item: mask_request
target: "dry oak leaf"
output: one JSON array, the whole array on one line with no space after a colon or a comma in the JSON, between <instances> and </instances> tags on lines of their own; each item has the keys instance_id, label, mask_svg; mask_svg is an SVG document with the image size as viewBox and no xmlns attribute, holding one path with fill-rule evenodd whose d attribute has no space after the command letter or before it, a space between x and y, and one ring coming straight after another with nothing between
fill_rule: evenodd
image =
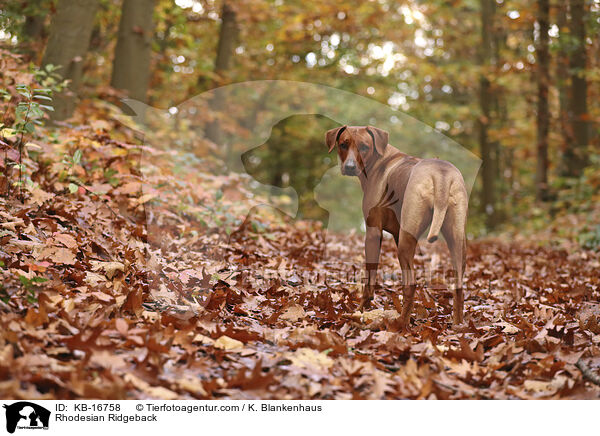
<instances>
[{"instance_id":1,"label":"dry oak leaf","mask_svg":"<svg viewBox=\"0 0 600 436\"><path fill-rule=\"evenodd\" d=\"M13 361L14 351L13 347L10 343L0 349L0 367L3 367L8 368L12 365Z\"/></svg>"},{"instance_id":2,"label":"dry oak leaf","mask_svg":"<svg viewBox=\"0 0 600 436\"><path fill-rule=\"evenodd\" d=\"M396 310L389 310L377 309L372 311L362 312L353 312L352 317L358 321L361 321L366 323L377 322L382 322L385 320L396 320L400 316Z\"/></svg>"},{"instance_id":3,"label":"dry oak leaf","mask_svg":"<svg viewBox=\"0 0 600 436\"><path fill-rule=\"evenodd\" d=\"M214 345L215 341L213 339L201 334L197 334L193 339L192 342L196 343L198 342L207 345Z\"/></svg>"},{"instance_id":4,"label":"dry oak leaf","mask_svg":"<svg viewBox=\"0 0 600 436\"><path fill-rule=\"evenodd\" d=\"M503 321L501 322L495 323L494 326L501 327L502 327L502 332L504 333L511 334L515 334L521 331L520 330L520 329L512 324L511 324L507 322Z\"/></svg>"},{"instance_id":5,"label":"dry oak leaf","mask_svg":"<svg viewBox=\"0 0 600 436\"><path fill-rule=\"evenodd\" d=\"M281 315L280 315L279 319L284 320L291 322L295 322L305 317L305 310L299 305L296 304L289 306L287 310Z\"/></svg>"},{"instance_id":6,"label":"dry oak leaf","mask_svg":"<svg viewBox=\"0 0 600 436\"><path fill-rule=\"evenodd\" d=\"M123 185L117 188L113 191L117 194L126 195L133 195L141 193L142 189L142 185L141 182L136 181L125 183Z\"/></svg>"},{"instance_id":7,"label":"dry oak leaf","mask_svg":"<svg viewBox=\"0 0 600 436\"><path fill-rule=\"evenodd\" d=\"M123 272L125 271L125 265L120 262L111 262L93 261L93 260L89 262L92 264L92 271L103 271L105 275L108 279L112 279L118 271Z\"/></svg>"},{"instance_id":8,"label":"dry oak leaf","mask_svg":"<svg viewBox=\"0 0 600 436\"><path fill-rule=\"evenodd\" d=\"M372 311L362 312L356 312L352 314L352 318L358 322L365 325L367 329L374 330L382 329L386 328L386 323L395 324L400 318L400 314L395 310L387 310L377 309Z\"/></svg>"},{"instance_id":9,"label":"dry oak leaf","mask_svg":"<svg viewBox=\"0 0 600 436\"><path fill-rule=\"evenodd\" d=\"M389 375L383 372L378 370L374 370L373 377L374 382L372 387L373 391L373 399L380 399L384 397L388 393L394 392L395 382Z\"/></svg>"},{"instance_id":10,"label":"dry oak leaf","mask_svg":"<svg viewBox=\"0 0 600 436\"><path fill-rule=\"evenodd\" d=\"M52 237L55 241L59 242L67 248L72 249L76 249L78 246L77 242L73 236L68 234L55 232L52 236Z\"/></svg>"},{"instance_id":11,"label":"dry oak leaf","mask_svg":"<svg viewBox=\"0 0 600 436\"><path fill-rule=\"evenodd\" d=\"M96 291L91 293L94 297L101 301L105 303L110 303L110 302L114 301L114 297L111 295L98 291Z\"/></svg>"},{"instance_id":12,"label":"dry oak leaf","mask_svg":"<svg viewBox=\"0 0 600 436\"><path fill-rule=\"evenodd\" d=\"M146 194L142 196L134 202L138 205L141 205L149 201L154 199L156 196L155 194L149 193L151 194Z\"/></svg>"},{"instance_id":13,"label":"dry oak leaf","mask_svg":"<svg viewBox=\"0 0 600 436\"><path fill-rule=\"evenodd\" d=\"M123 336L127 336L128 331L129 327L127 321L122 318L119 318L115 319L115 327L118 332Z\"/></svg>"},{"instance_id":14,"label":"dry oak leaf","mask_svg":"<svg viewBox=\"0 0 600 436\"><path fill-rule=\"evenodd\" d=\"M228 351L231 350L239 349L243 348L244 344L242 342L224 335L216 340L213 345L216 348Z\"/></svg>"},{"instance_id":15,"label":"dry oak leaf","mask_svg":"<svg viewBox=\"0 0 600 436\"><path fill-rule=\"evenodd\" d=\"M549 381L525 380L523 384L524 388L529 391L545 395L553 395L559 390L564 387L568 380L566 376L562 375L558 375L553 379Z\"/></svg>"},{"instance_id":16,"label":"dry oak leaf","mask_svg":"<svg viewBox=\"0 0 600 436\"><path fill-rule=\"evenodd\" d=\"M74 253L70 249L59 247L46 247L37 255L36 260L42 259L46 259L56 264L74 265L77 260Z\"/></svg>"},{"instance_id":17,"label":"dry oak leaf","mask_svg":"<svg viewBox=\"0 0 600 436\"><path fill-rule=\"evenodd\" d=\"M84 278L85 283L93 287L97 286L98 284L106 282L106 277L102 275L92 272L87 271L89 272L86 272L85 280Z\"/></svg>"},{"instance_id":18,"label":"dry oak leaf","mask_svg":"<svg viewBox=\"0 0 600 436\"><path fill-rule=\"evenodd\" d=\"M208 394L205 390L202 383L199 379L189 378L178 379L176 383L180 388L193 394L203 396L208 396Z\"/></svg>"},{"instance_id":19,"label":"dry oak leaf","mask_svg":"<svg viewBox=\"0 0 600 436\"><path fill-rule=\"evenodd\" d=\"M157 386L152 386L145 381L130 373L129 373L124 376L124 380L132 384L135 388L139 390L145 394L149 397L157 399L166 400L173 400L178 398L178 394L170 390L163 387Z\"/></svg>"},{"instance_id":20,"label":"dry oak leaf","mask_svg":"<svg viewBox=\"0 0 600 436\"><path fill-rule=\"evenodd\" d=\"M90 359L90 363L99 367L104 368L115 370L124 370L129 366L122 355L115 355L112 351L102 350L99 351L94 351Z\"/></svg>"},{"instance_id":21,"label":"dry oak leaf","mask_svg":"<svg viewBox=\"0 0 600 436\"><path fill-rule=\"evenodd\" d=\"M45 191L38 187L35 187L31 192L31 196L28 201L28 205L32 203L38 205L36 206L40 206L45 202L53 198L54 194L49 193Z\"/></svg>"},{"instance_id":22,"label":"dry oak leaf","mask_svg":"<svg viewBox=\"0 0 600 436\"><path fill-rule=\"evenodd\" d=\"M28 370L33 370L34 367L42 367L49 371L58 372L71 372L73 369L70 365L64 364L60 361L56 359L50 357L44 354L26 354L14 360L14 362L17 367L21 367L28 368Z\"/></svg>"},{"instance_id":23,"label":"dry oak leaf","mask_svg":"<svg viewBox=\"0 0 600 436\"><path fill-rule=\"evenodd\" d=\"M8 229L14 232L16 231L16 227L19 226L24 226L25 222L21 219L16 219L18 220L8 222L4 222L0 223L0 227L4 229Z\"/></svg>"},{"instance_id":24,"label":"dry oak leaf","mask_svg":"<svg viewBox=\"0 0 600 436\"><path fill-rule=\"evenodd\" d=\"M294 365L305 368L313 367L326 368L330 368L335 362L323 352L319 352L309 348L299 348L293 352L289 352L285 354Z\"/></svg>"}]
</instances>

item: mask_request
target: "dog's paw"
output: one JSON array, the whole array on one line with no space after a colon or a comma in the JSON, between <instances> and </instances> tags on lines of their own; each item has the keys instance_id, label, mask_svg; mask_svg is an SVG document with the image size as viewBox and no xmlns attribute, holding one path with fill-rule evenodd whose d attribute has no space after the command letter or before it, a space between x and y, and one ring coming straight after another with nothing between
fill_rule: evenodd
<instances>
[{"instance_id":1,"label":"dog's paw","mask_svg":"<svg viewBox=\"0 0 600 436\"><path fill-rule=\"evenodd\" d=\"M372 302L373 298L371 297L369 298L363 298L358 308L359 311L363 312L372 308L373 306Z\"/></svg>"},{"instance_id":2,"label":"dog's paw","mask_svg":"<svg viewBox=\"0 0 600 436\"><path fill-rule=\"evenodd\" d=\"M413 333L412 327L410 323L411 322L404 323L400 322L398 327L397 332L402 334L405 335L412 335Z\"/></svg>"},{"instance_id":3,"label":"dog's paw","mask_svg":"<svg viewBox=\"0 0 600 436\"><path fill-rule=\"evenodd\" d=\"M465 321L463 321L459 323L453 321L451 325L452 330L453 330L457 333L466 333L471 331L468 325Z\"/></svg>"}]
</instances>

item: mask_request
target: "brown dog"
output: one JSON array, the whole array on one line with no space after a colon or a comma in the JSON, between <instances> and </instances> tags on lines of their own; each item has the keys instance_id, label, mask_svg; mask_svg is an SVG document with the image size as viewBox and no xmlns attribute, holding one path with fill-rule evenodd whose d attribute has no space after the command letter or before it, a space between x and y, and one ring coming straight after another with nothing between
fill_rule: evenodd
<instances>
[{"instance_id":1,"label":"brown dog","mask_svg":"<svg viewBox=\"0 0 600 436\"><path fill-rule=\"evenodd\" d=\"M434 243L441 231L447 243L456 277L453 311L453 322L461 325L463 317L463 292L462 285L466 256L466 240L465 231L468 203L468 197L463 178L458 169L449 162L437 159L421 159L404 154L388 144L388 132L369 126L343 126L326 132L326 141L330 153L337 144L342 174L359 177L363 192L363 211L366 227L365 249L366 265L366 280L361 308L368 307L373 297L379 260L383 229L393 235L398 249L398 257L402 271L403 291L403 303L401 322L403 328L408 327L416 286L413 269L413 260L418 239L431 223L427 240Z\"/></svg>"}]
</instances>

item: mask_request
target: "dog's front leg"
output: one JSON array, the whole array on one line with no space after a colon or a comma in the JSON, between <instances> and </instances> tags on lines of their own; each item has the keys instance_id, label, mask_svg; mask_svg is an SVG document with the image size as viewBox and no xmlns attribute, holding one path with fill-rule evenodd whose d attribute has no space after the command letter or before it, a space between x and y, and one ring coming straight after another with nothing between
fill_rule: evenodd
<instances>
[{"instance_id":1,"label":"dog's front leg","mask_svg":"<svg viewBox=\"0 0 600 436\"><path fill-rule=\"evenodd\" d=\"M373 298L374 291L376 284L378 266L381 248L382 230L377 227L367 227L365 241L365 257L366 265L365 284L363 290L362 302L360 307L361 309L368 308Z\"/></svg>"}]
</instances>

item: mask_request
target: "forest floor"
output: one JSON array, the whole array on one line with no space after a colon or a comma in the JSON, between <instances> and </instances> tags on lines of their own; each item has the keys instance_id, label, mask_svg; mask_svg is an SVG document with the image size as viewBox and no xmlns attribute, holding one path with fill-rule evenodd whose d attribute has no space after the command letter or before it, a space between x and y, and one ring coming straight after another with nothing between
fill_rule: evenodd
<instances>
[{"instance_id":1,"label":"forest floor","mask_svg":"<svg viewBox=\"0 0 600 436\"><path fill-rule=\"evenodd\" d=\"M274 221L256 217L230 235L223 223L236 214L214 192L243 189L235 177L199 175L176 181L168 168L160 167L148 181L153 187L144 191L135 164L140 150L158 156L163 152L113 140L99 123L95 127L63 129L58 144L69 144L67 149L38 140L39 154L26 159L34 184L23 193L24 201L0 199L0 276L0 396L4 398L73 398L332 399L599 398L600 388L585 378L577 365L583 363L588 375L600 374L600 254L571 245L566 248L520 240L487 239L469 242L466 275L465 326L454 328L451 324L452 294L442 282L448 265L444 243L420 244L416 259L418 288L410 332L398 332L398 310L402 303L394 242L385 240L381 261L382 277L372 311L358 312L363 243L359 234L324 234L317 224ZM183 197L211 212L201 220L191 207L178 215L157 199L173 195ZM58 157L82 149L82 158L65 167ZM76 175L81 186L72 193L69 182Z\"/></svg>"},{"instance_id":2,"label":"forest floor","mask_svg":"<svg viewBox=\"0 0 600 436\"><path fill-rule=\"evenodd\" d=\"M527 398L599 398L600 388L590 381L600 373L600 254L571 243L552 244L555 233L573 227L572 217L542 233L468 242L464 327L451 326L452 296L444 283L449 264L444 243L420 244L416 258L418 288L410 332L398 332L398 310L401 306L400 275L393 242L385 239L381 262L381 279L372 310L358 313L364 245L360 234L327 234L315 223L277 219L264 214L248 215L247 179L235 174L217 176L207 155L193 161L189 153L179 159L173 151L138 145L135 130L108 104L83 102L72 124L40 131L24 141L20 156L17 136L3 129L4 155L0 167L0 397L25 399L238 398L274 399ZM17 188L15 164L22 160L23 179ZM13 82L25 81L20 72Z\"/></svg>"}]
</instances>

